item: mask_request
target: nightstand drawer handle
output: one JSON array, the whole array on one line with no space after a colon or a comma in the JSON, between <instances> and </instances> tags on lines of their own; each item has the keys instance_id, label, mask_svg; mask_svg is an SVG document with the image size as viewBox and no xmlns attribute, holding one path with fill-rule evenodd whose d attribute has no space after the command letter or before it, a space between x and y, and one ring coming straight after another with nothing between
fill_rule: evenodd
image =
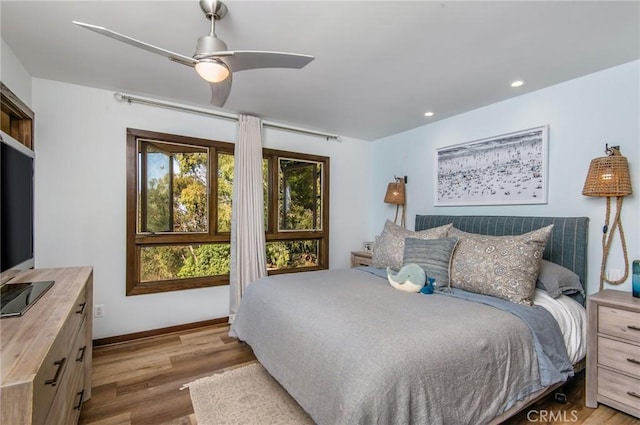
<instances>
[{"instance_id":1,"label":"nightstand drawer handle","mask_svg":"<svg viewBox=\"0 0 640 425\"><path fill-rule=\"evenodd\" d=\"M627 361L632 363L640 365L640 361L632 358L627 358Z\"/></svg>"},{"instance_id":2,"label":"nightstand drawer handle","mask_svg":"<svg viewBox=\"0 0 640 425\"><path fill-rule=\"evenodd\" d=\"M633 397L635 397L639 399L640 399L640 394L634 393L636 392L627 391L627 394Z\"/></svg>"},{"instance_id":3,"label":"nightstand drawer handle","mask_svg":"<svg viewBox=\"0 0 640 425\"><path fill-rule=\"evenodd\" d=\"M632 325L628 325L627 328L632 330L639 331L640 331L640 327Z\"/></svg>"}]
</instances>

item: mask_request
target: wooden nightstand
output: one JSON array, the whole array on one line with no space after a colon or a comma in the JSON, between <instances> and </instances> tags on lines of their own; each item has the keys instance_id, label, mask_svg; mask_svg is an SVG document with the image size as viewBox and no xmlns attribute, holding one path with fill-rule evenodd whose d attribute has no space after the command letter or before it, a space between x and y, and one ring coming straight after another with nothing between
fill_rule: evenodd
<instances>
[{"instance_id":1,"label":"wooden nightstand","mask_svg":"<svg viewBox=\"0 0 640 425\"><path fill-rule=\"evenodd\" d=\"M596 408L599 402L640 418L640 299L632 297L631 293L608 289L588 297L587 306L588 323L587 338L586 397L585 403L587 407Z\"/></svg>"},{"instance_id":2,"label":"wooden nightstand","mask_svg":"<svg viewBox=\"0 0 640 425\"><path fill-rule=\"evenodd\" d=\"M363 251L351 251L351 267L366 266L371 266L372 260L372 253Z\"/></svg>"}]
</instances>

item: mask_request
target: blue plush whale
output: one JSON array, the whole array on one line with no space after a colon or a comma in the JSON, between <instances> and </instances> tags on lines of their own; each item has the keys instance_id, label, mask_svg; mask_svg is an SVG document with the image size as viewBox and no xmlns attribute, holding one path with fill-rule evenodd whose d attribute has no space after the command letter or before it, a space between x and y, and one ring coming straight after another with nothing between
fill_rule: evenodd
<instances>
[{"instance_id":1,"label":"blue plush whale","mask_svg":"<svg viewBox=\"0 0 640 425\"><path fill-rule=\"evenodd\" d=\"M387 274L389 283L396 289L408 292L419 292L424 287L426 280L426 274L422 267L416 264L407 264L401 268L399 272L394 276L391 269L387 266Z\"/></svg>"}]
</instances>

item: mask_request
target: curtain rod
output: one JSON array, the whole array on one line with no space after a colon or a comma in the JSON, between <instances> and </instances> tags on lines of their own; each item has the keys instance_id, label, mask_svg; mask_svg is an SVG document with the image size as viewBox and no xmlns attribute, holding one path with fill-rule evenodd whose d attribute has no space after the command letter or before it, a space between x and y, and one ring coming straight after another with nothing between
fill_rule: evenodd
<instances>
[{"instance_id":1,"label":"curtain rod","mask_svg":"<svg viewBox=\"0 0 640 425\"><path fill-rule=\"evenodd\" d=\"M150 99L117 92L113 94L117 101L132 103L132 102L192 113L216 117L224 119L233 120L237 121L239 116L238 114L227 113L173 103L169 102ZM278 123L264 120L262 122L263 126L289 131L322 137L328 140L332 140L341 141L341 136L317 131Z\"/></svg>"}]
</instances>

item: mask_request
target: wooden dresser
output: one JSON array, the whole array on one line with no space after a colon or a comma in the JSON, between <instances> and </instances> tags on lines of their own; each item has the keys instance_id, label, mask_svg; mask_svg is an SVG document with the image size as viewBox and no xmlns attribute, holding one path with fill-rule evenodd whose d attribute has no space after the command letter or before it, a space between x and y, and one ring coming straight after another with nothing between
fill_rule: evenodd
<instances>
[{"instance_id":1,"label":"wooden dresser","mask_svg":"<svg viewBox=\"0 0 640 425\"><path fill-rule=\"evenodd\" d=\"M1 373L0 401L1 405L0 424L38 425L75 424L78 420L82 402L91 398L92 327L91 307L93 303L93 276L91 267L29 270L18 275L11 283L53 280L55 284L21 317L12 317L0 319Z\"/></svg>"},{"instance_id":2,"label":"wooden dresser","mask_svg":"<svg viewBox=\"0 0 640 425\"><path fill-rule=\"evenodd\" d=\"M587 308L588 320L587 343L586 406L596 408L599 402L640 418L640 298L635 298L628 292L607 289L588 297Z\"/></svg>"}]
</instances>

